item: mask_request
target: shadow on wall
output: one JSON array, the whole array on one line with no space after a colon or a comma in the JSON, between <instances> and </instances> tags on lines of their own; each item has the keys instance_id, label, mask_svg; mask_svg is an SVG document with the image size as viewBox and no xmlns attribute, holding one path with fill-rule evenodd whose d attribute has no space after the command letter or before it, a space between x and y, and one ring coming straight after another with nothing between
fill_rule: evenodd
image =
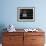
<instances>
[{"instance_id":1,"label":"shadow on wall","mask_svg":"<svg viewBox=\"0 0 46 46\"><path fill-rule=\"evenodd\" d=\"M2 43L2 38L3 34L1 34L7 30L5 29L4 31L4 28L6 28L4 24L0 24L0 43Z\"/></svg>"}]
</instances>

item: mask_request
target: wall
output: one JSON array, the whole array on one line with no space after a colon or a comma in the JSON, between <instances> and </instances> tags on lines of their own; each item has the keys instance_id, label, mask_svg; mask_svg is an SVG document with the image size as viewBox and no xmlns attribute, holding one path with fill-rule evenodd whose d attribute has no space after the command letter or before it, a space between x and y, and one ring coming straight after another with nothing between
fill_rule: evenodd
<instances>
[{"instance_id":1,"label":"wall","mask_svg":"<svg viewBox=\"0 0 46 46\"><path fill-rule=\"evenodd\" d=\"M0 0L0 26L1 28L0 29L2 29L3 26L3 28L9 26L7 25L12 24L17 28L21 28L19 29L26 28L30 28L28 27L32 28L36 28L38 27L42 28L46 33L46 7L45 3L46 5L46 0ZM17 19L17 7L35 7L35 22L18 22ZM0 31L1 31L2 30L0 30Z\"/></svg>"},{"instance_id":2,"label":"wall","mask_svg":"<svg viewBox=\"0 0 46 46\"><path fill-rule=\"evenodd\" d=\"M46 28L46 21L45 23L46 17L46 4L45 6L46 2L45 0L44 1L38 0L1 0L1 11L0 20L0 24L4 24L6 26L10 24L12 24L17 28L27 28L31 27L29 28L34 27L40 27L38 26ZM35 7L35 22L18 22L17 19L17 7Z\"/></svg>"}]
</instances>

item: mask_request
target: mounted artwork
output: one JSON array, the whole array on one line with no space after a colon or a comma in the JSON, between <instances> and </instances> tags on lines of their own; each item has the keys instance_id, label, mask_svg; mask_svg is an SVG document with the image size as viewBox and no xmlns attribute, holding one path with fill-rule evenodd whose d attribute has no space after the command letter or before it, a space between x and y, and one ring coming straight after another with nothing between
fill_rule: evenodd
<instances>
[{"instance_id":1,"label":"mounted artwork","mask_svg":"<svg viewBox=\"0 0 46 46\"><path fill-rule=\"evenodd\" d=\"M23 22L21 21L27 22L25 21L30 22L31 22L35 21L35 8L33 7L18 7L17 10L17 20Z\"/></svg>"}]
</instances>

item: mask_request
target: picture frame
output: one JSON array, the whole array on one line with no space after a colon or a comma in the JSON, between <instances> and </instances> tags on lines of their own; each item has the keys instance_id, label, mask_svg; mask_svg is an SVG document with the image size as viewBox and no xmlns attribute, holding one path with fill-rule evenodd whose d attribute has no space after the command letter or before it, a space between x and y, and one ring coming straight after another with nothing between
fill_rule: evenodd
<instances>
[{"instance_id":1,"label":"picture frame","mask_svg":"<svg viewBox=\"0 0 46 46\"><path fill-rule=\"evenodd\" d=\"M18 7L17 10L17 21L24 22L34 22L35 20L35 7Z\"/></svg>"}]
</instances>

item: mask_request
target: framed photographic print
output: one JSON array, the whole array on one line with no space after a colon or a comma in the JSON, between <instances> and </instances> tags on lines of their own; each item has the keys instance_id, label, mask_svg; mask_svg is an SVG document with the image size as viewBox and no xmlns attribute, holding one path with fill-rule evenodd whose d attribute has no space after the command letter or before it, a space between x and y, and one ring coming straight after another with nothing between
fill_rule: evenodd
<instances>
[{"instance_id":1,"label":"framed photographic print","mask_svg":"<svg viewBox=\"0 0 46 46\"><path fill-rule=\"evenodd\" d=\"M17 10L17 20L20 21L26 21L24 22L28 21L26 22L30 21L29 22L35 21L35 8L33 7L18 7Z\"/></svg>"}]
</instances>

